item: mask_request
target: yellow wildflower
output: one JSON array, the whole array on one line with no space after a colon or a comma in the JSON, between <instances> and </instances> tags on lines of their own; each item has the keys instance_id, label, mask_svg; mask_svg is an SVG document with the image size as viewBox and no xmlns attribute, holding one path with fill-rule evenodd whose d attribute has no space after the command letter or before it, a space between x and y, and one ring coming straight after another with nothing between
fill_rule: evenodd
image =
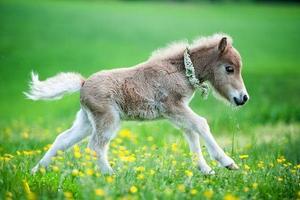
<instances>
[{"instance_id":1,"label":"yellow wildflower","mask_svg":"<svg viewBox=\"0 0 300 200\"><path fill-rule=\"evenodd\" d=\"M72 170L72 175L74 176L78 176L79 174L79 170L75 169Z\"/></svg>"},{"instance_id":2,"label":"yellow wildflower","mask_svg":"<svg viewBox=\"0 0 300 200\"><path fill-rule=\"evenodd\" d=\"M238 200L239 198L231 194L227 194L224 196L224 200Z\"/></svg>"},{"instance_id":3,"label":"yellow wildflower","mask_svg":"<svg viewBox=\"0 0 300 200\"><path fill-rule=\"evenodd\" d=\"M249 155L243 154L244 155L239 155L239 158L242 159L246 159L250 156Z\"/></svg>"},{"instance_id":4,"label":"yellow wildflower","mask_svg":"<svg viewBox=\"0 0 300 200\"><path fill-rule=\"evenodd\" d=\"M283 178L282 177L278 177L277 179L279 182L283 181Z\"/></svg>"},{"instance_id":5,"label":"yellow wildflower","mask_svg":"<svg viewBox=\"0 0 300 200\"><path fill-rule=\"evenodd\" d=\"M79 172L79 176L82 177L84 176L84 173L80 171Z\"/></svg>"},{"instance_id":6,"label":"yellow wildflower","mask_svg":"<svg viewBox=\"0 0 300 200\"><path fill-rule=\"evenodd\" d=\"M119 134L121 136L119 137L126 138L132 138L132 132L131 134L130 130L126 129L122 129L124 130L121 130Z\"/></svg>"},{"instance_id":7,"label":"yellow wildflower","mask_svg":"<svg viewBox=\"0 0 300 200\"><path fill-rule=\"evenodd\" d=\"M248 192L250 189L247 187L246 186L243 190L244 192Z\"/></svg>"},{"instance_id":8,"label":"yellow wildflower","mask_svg":"<svg viewBox=\"0 0 300 200\"><path fill-rule=\"evenodd\" d=\"M181 192L185 192L185 186L183 184L179 184L177 187L177 189Z\"/></svg>"},{"instance_id":9,"label":"yellow wildflower","mask_svg":"<svg viewBox=\"0 0 300 200\"><path fill-rule=\"evenodd\" d=\"M90 154L91 153L91 149L87 147L86 149L85 147L85 153Z\"/></svg>"},{"instance_id":10,"label":"yellow wildflower","mask_svg":"<svg viewBox=\"0 0 300 200\"><path fill-rule=\"evenodd\" d=\"M149 174L150 172L150 175L154 175L155 173L155 171L154 170L150 170Z\"/></svg>"},{"instance_id":11,"label":"yellow wildflower","mask_svg":"<svg viewBox=\"0 0 300 200\"><path fill-rule=\"evenodd\" d=\"M185 173L188 177L192 177L193 176L193 172L189 170L186 170Z\"/></svg>"},{"instance_id":12,"label":"yellow wildflower","mask_svg":"<svg viewBox=\"0 0 300 200\"><path fill-rule=\"evenodd\" d=\"M281 157L277 158L277 162L279 163L283 163L287 160L283 157L285 156L279 156Z\"/></svg>"},{"instance_id":13,"label":"yellow wildflower","mask_svg":"<svg viewBox=\"0 0 300 200\"><path fill-rule=\"evenodd\" d=\"M46 172L46 171L45 167L42 167L38 170L43 174L47 173Z\"/></svg>"},{"instance_id":14,"label":"yellow wildflower","mask_svg":"<svg viewBox=\"0 0 300 200\"><path fill-rule=\"evenodd\" d=\"M85 157L86 160L91 160L91 156L87 155Z\"/></svg>"},{"instance_id":15,"label":"yellow wildflower","mask_svg":"<svg viewBox=\"0 0 300 200\"><path fill-rule=\"evenodd\" d=\"M114 180L115 179L111 176L107 176L106 179L107 184L108 183L112 183Z\"/></svg>"},{"instance_id":16,"label":"yellow wildflower","mask_svg":"<svg viewBox=\"0 0 300 200\"><path fill-rule=\"evenodd\" d=\"M73 148L74 152L76 152L80 151L80 147L76 144L76 146L75 144Z\"/></svg>"},{"instance_id":17,"label":"yellow wildflower","mask_svg":"<svg viewBox=\"0 0 300 200\"><path fill-rule=\"evenodd\" d=\"M131 186L130 189L131 194L132 193L136 193L138 190L139 189L135 186Z\"/></svg>"},{"instance_id":18,"label":"yellow wildflower","mask_svg":"<svg viewBox=\"0 0 300 200\"><path fill-rule=\"evenodd\" d=\"M75 151L74 153L74 157L77 158L81 158L81 154L80 151Z\"/></svg>"},{"instance_id":19,"label":"yellow wildflower","mask_svg":"<svg viewBox=\"0 0 300 200\"><path fill-rule=\"evenodd\" d=\"M139 174L137 177L137 179L142 180L145 178L144 174Z\"/></svg>"},{"instance_id":20,"label":"yellow wildflower","mask_svg":"<svg viewBox=\"0 0 300 200\"><path fill-rule=\"evenodd\" d=\"M66 191L68 192L64 192L64 195L66 199L73 199L73 195L72 192Z\"/></svg>"},{"instance_id":21,"label":"yellow wildflower","mask_svg":"<svg viewBox=\"0 0 300 200\"><path fill-rule=\"evenodd\" d=\"M95 157L97 157L97 152L92 150L91 153L92 151L92 156Z\"/></svg>"},{"instance_id":22,"label":"yellow wildflower","mask_svg":"<svg viewBox=\"0 0 300 200\"><path fill-rule=\"evenodd\" d=\"M134 169L139 172L144 172L145 171L145 167L141 166L137 167Z\"/></svg>"},{"instance_id":23,"label":"yellow wildflower","mask_svg":"<svg viewBox=\"0 0 300 200\"><path fill-rule=\"evenodd\" d=\"M105 191L103 189L97 188L99 189L95 189L95 195L98 196L105 196Z\"/></svg>"},{"instance_id":24,"label":"yellow wildflower","mask_svg":"<svg viewBox=\"0 0 300 200\"><path fill-rule=\"evenodd\" d=\"M203 195L208 199L211 199L214 193L213 190L209 189L209 190L204 191Z\"/></svg>"},{"instance_id":25,"label":"yellow wildflower","mask_svg":"<svg viewBox=\"0 0 300 200\"><path fill-rule=\"evenodd\" d=\"M260 168L263 169L264 167L264 162L262 161L258 161L260 162L256 165Z\"/></svg>"},{"instance_id":26,"label":"yellow wildflower","mask_svg":"<svg viewBox=\"0 0 300 200\"><path fill-rule=\"evenodd\" d=\"M29 185L26 180L23 180L23 187L24 189L27 194L31 192Z\"/></svg>"},{"instance_id":27,"label":"yellow wildflower","mask_svg":"<svg viewBox=\"0 0 300 200\"><path fill-rule=\"evenodd\" d=\"M191 195L195 195L199 192L195 189L192 189L190 192Z\"/></svg>"},{"instance_id":28,"label":"yellow wildflower","mask_svg":"<svg viewBox=\"0 0 300 200\"><path fill-rule=\"evenodd\" d=\"M26 131L22 133L22 138L27 139L29 138L29 135L27 131Z\"/></svg>"},{"instance_id":29,"label":"yellow wildflower","mask_svg":"<svg viewBox=\"0 0 300 200\"><path fill-rule=\"evenodd\" d=\"M53 167L52 165L52 170L55 172L59 172L59 167L54 165Z\"/></svg>"},{"instance_id":30,"label":"yellow wildflower","mask_svg":"<svg viewBox=\"0 0 300 200\"><path fill-rule=\"evenodd\" d=\"M256 189L258 187L258 183L253 183L252 185L253 189Z\"/></svg>"},{"instance_id":31,"label":"yellow wildflower","mask_svg":"<svg viewBox=\"0 0 300 200\"><path fill-rule=\"evenodd\" d=\"M26 180L23 180L23 187L27 196L27 199L30 200L35 200L36 199L36 195L32 192L31 191L29 185Z\"/></svg>"},{"instance_id":32,"label":"yellow wildflower","mask_svg":"<svg viewBox=\"0 0 300 200\"><path fill-rule=\"evenodd\" d=\"M178 145L175 143L174 142L171 146L171 150L174 152L176 152L178 149Z\"/></svg>"},{"instance_id":33,"label":"yellow wildflower","mask_svg":"<svg viewBox=\"0 0 300 200\"><path fill-rule=\"evenodd\" d=\"M94 170L92 169L86 169L86 173L88 176L92 176L94 174Z\"/></svg>"},{"instance_id":34,"label":"yellow wildflower","mask_svg":"<svg viewBox=\"0 0 300 200\"><path fill-rule=\"evenodd\" d=\"M250 167L246 164L245 163L244 168L247 172L248 171L250 170Z\"/></svg>"}]
</instances>

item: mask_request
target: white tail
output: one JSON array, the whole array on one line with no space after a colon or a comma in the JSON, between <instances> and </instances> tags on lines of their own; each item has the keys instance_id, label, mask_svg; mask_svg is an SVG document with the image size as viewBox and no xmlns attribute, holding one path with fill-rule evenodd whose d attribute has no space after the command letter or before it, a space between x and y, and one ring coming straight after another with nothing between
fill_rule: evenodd
<instances>
[{"instance_id":1,"label":"white tail","mask_svg":"<svg viewBox=\"0 0 300 200\"><path fill-rule=\"evenodd\" d=\"M23 93L27 96L27 98L34 100L50 100L59 99L63 97L65 93L73 93L79 91L82 86L84 79L80 74L76 73L69 72L67 73L60 73L53 77L51 77L43 81L39 81L38 76L38 75L33 72L32 73L32 79L29 86L30 86L30 90L28 93L26 92Z\"/></svg>"}]
</instances>

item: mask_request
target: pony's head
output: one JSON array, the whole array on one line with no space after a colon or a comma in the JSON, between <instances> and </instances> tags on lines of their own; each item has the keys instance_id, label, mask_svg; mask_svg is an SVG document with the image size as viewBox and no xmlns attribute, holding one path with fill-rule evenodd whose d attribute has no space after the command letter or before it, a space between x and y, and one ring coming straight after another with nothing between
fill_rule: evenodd
<instances>
[{"instance_id":1,"label":"pony's head","mask_svg":"<svg viewBox=\"0 0 300 200\"><path fill-rule=\"evenodd\" d=\"M242 69L242 63L240 54L238 52L232 45L231 39L225 36L220 39L217 46L215 50L216 55L214 61L211 66L210 75L208 79L217 92L223 97L227 100L234 105L239 106L243 105L248 101L249 97L243 81L241 73Z\"/></svg>"}]
</instances>

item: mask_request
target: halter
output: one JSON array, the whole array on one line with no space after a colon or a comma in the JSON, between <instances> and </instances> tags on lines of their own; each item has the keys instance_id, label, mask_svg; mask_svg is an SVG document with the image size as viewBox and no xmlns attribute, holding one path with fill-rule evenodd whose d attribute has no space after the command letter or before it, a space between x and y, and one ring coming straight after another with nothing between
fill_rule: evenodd
<instances>
[{"instance_id":1,"label":"halter","mask_svg":"<svg viewBox=\"0 0 300 200\"><path fill-rule=\"evenodd\" d=\"M200 89L202 97L207 98L209 90L209 88L208 84L203 82L201 84L200 82L197 78L195 74L195 69L192 62L189 54L189 50L188 47L187 47L184 52L184 59L185 73L190 83L193 87L197 89L197 88Z\"/></svg>"}]
</instances>

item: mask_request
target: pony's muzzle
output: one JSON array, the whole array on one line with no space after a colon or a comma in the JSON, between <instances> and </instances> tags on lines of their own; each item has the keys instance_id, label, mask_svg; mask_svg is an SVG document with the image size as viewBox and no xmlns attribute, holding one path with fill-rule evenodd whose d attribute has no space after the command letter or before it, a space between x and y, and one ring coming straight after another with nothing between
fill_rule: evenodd
<instances>
[{"instance_id":1,"label":"pony's muzzle","mask_svg":"<svg viewBox=\"0 0 300 200\"><path fill-rule=\"evenodd\" d=\"M249 95L245 93L242 92L238 98L237 97L233 97L233 99L235 103L237 106L241 106L245 104L248 100L249 99Z\"/></svg>"}]
</instances>

